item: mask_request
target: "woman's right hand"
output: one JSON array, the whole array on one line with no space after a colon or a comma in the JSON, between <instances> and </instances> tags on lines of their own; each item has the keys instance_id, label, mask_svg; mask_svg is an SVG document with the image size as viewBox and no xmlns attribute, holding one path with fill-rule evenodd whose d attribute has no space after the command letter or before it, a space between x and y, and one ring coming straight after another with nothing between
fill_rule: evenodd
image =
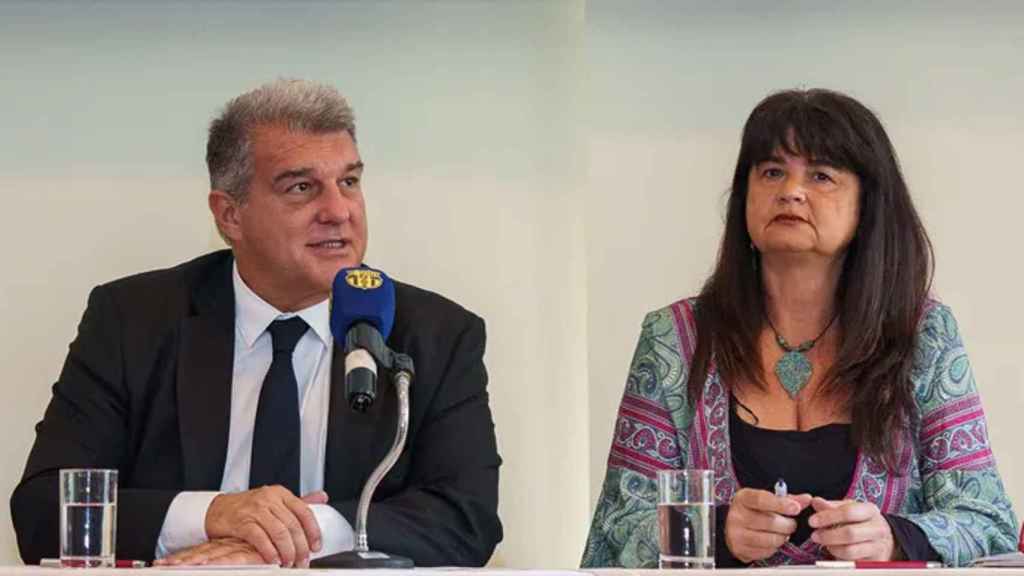
<instances>
[{"instance_id":1,"label":"woman's right hand","mask_svg":"<svg viewBox=\"0 0 1024 576\"><path fill-rule=\"evenodd\" d=\"M767 491L747 488L742 488L733 496L725 523L725 541L732 555L744 563L748 563L770 557L785 543L797 527L795 517L810 504L812 497L808 494L804 494L781 497Z\"/></svg>"}]
</instances>

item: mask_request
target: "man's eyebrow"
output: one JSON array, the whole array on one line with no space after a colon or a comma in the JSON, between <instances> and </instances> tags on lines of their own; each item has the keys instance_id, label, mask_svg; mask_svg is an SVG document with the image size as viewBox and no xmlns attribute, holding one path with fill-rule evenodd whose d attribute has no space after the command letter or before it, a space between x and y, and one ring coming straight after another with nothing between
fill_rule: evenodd
<instances>
[{"instance_id":1,"label":"man's eyebrow","mask_svg":"<svg viewBox=\"0 0 1024 576\"><path fill-rule=\"evenodd\" d=\"M305 167L302 168L287 170L278 174L278 175L274 177L273 182L276 183L282 180L309 176L312 172L312 168Z\"/></svg>"},{"instance_id":2,"label":"man's eyebrow","mask_svg":"<svg viewBox=\"0 0 1024 576\"><path fill-rule=\"evenodd\" d=\"M285 170L274 177L273 182L276 183L284 180L311 176L315 170L309 167L302 167L300 168ZM364 169L364 164L361 160L357 162L348 164L345 167L345 173Z\"/></svg>"}]
</instances>

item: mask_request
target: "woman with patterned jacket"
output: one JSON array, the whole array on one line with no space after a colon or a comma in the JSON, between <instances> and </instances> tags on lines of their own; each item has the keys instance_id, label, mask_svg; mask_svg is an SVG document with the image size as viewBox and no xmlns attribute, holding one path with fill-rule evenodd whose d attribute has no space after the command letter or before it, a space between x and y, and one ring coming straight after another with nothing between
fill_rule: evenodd
<instances>
[{"instance_id":1,"label":"woman with patterned jacket","mask_svg":"<svg viewBox=\"0 0 1024 576\"><path fill-rule=\"evenodd\" d=\"M672 468L706 468L715 472L717 566L800 564L826 558L940 560L948 565L965 565L978 556L1014 550L1017 525L990 449L982 406L951 309L928 298L932 269L931 245L912 203L893 148L877 116L851 97L825 90L785 91L762 100L746 122L728 204L726 225L715 270L697 298L678 302L646 316L619 412L605 480L583 559L584 566L657 566L656 470ZM780 477L788 483L790 496L774 496L772 487Z\"/></svg>"}]
</instances>

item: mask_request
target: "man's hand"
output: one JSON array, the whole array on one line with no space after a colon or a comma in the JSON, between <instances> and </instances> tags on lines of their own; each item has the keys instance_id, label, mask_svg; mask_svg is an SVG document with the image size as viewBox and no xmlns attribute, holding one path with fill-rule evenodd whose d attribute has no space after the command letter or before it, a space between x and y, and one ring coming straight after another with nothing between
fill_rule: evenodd
<instances>
[{"instance_id":1,"label":"man's hand","mask_svg":"<svg viewBox=\"0 0 1024 576\"><path fill-rule=\"evenodd\" d=\"M267 486L239 493L218 495L212 502L207 512L205 523L206 533L211 542L218 539L231 538L246 542L254 548L264 563L278 564L283 567L308 566L311 551L319 551L321 547L321 535L319 526L308 504L321 504L327 502L327 495L323 492L312 493L301 499L282 486Z\"/></svg>"},{"instance_id":2,"label":"man's hand","mask_svg":"<svg viewBox=\"0 0 1024 576\"><path fill-rule=\"evenodd\" d=\"M815 528L811 535L811 539L827 549L835 558L843 560L890 560L895 559L899 549L895 544L891 528L877 507L871 503L848 500L840 501L829 501L815 496L811 503L816 513L809 518L810 527Z\"/></svg>"},{"instance_id":3,"label":"man's hand","mask_svg":"<svg viewBox=\"0 0 1024 576\"><path fill-rule=\"evenodd\" d=\"M773 555L788 539L791 534L796 530L797 524L793 517L797 515L810 504L811 496L807 494L780 497L763 490L744 488L738 491L731 501L725 524L726 544L733 556L745 563L767 558Z\"/></svg>"},{"instance_id":4,"label":"man's hand","mask_svg":"<svg viewBox=\"0 0 1024 576\"><path fill-rule=\"evenodd\" d=\"M154 562L154 566L178 566L201 565L230 564L261 564L265 563L263 558L252 545L242 540L233 538L223 538L210 541L181 551Z\"/></svg>"}]
</instances>

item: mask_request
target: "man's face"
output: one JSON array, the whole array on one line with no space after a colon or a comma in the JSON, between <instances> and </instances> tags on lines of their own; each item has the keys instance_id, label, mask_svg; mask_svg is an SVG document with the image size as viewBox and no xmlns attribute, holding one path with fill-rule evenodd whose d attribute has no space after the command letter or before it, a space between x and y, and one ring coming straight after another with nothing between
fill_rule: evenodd
<instances>
[{"instance_id":1,"label":"man's face","mask_svg":"<svg viewBox=\"0 0 1024 576\"><path fill-rule=\"evenodd\" d=\"M348 132L318 134L291 131L281 126L255 127L250 134L250 151L253 169L245 201L226 207L229 211L221 228L230 239L242 278L257 294L282 311L297 310L319 302L329 295L334 277L340 268L361 265L367 245L367 228L361 182L363 166L355 143ZM211 208L218 213L213 196L220 191L212 191Z\"/></svg>"}]
</instances>

